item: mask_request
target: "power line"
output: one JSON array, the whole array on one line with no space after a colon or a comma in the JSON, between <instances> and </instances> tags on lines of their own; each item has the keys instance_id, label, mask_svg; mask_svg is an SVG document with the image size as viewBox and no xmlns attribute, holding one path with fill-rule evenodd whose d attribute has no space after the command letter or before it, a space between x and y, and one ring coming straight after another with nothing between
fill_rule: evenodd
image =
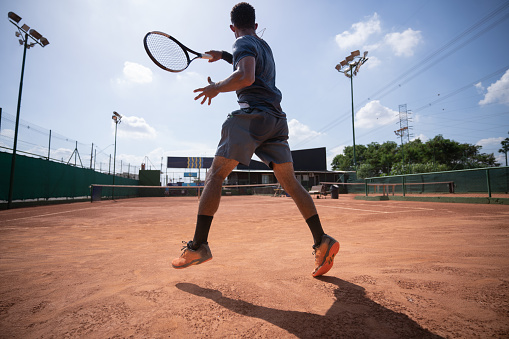
<instances>
[{"instance_id":1,"label":"power line","mask_svg":"<svg viewBox=\"0 0 509 339\"><path fill-rule=\"evenodd\" d=\"M486 23L490 21L509 7L509 2L504 2L503 4L492 11L487 15L442 46L427 56L395 79L384 86L365 100L360 103L356 103L356 106L363 105L374 97L379 99L391 93L402 85L408 82L429 68L424 67L442 53L447 50L463 38L476 30ZM506 13L505 15L462 43L456 48L443 56L440 61L448 57L467 45L505 20L509 18L509 13ZM318 134L308 137L296 144L296 146L300 146L309 142L317 138L322 133L327 131L348 119L347 112L345 115L339 118L333 120L324 127L318 130ZM447 96L452 96L470 87L470 84L457 90L457 93L452 93ZM431 105L446 98L444 98L429 104L427 106ZM424 109L424 106L414 111L415 112ZM489 75L480 80L486 79L494 75ZM501 72L499 70L491 74L497 74Z\"/></svg>"}]
</instances>

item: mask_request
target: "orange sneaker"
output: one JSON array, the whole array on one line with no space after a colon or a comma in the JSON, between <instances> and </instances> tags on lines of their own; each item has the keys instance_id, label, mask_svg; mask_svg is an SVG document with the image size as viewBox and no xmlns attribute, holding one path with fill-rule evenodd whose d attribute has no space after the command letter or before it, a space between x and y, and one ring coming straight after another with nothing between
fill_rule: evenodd
<instances>
[{"instance_id":1,"label":"orange sneaker","mask_svg":"<svg viewBox=\"0 0 509 339\"><path fill-rule=\"evenodd\" d=\"M195 250L192 249L192 241L187 242L183 241L181 242L186 245L182 249L183 251L180 257L173 259L172 264L173 268L178 269L182 269L193 265L197 265L208 261L212 259L212 255L209 246L205 243L201 244L199 248Z\"/></svg>"},{"instance_id":2,"label":"orange sneaker","mask_svg":"<svg viewBox=\"0 0 509 339\"><path fill-rule=\"evenodd\" d=\"M313 246L315 258L315 269L312 274L314 278L322 275L326 273L332 268L335 255L339 252L340 245L335 239L325 234L322 237L320 245L316 246L316 245Z\"/></svg>"}]
</instances>

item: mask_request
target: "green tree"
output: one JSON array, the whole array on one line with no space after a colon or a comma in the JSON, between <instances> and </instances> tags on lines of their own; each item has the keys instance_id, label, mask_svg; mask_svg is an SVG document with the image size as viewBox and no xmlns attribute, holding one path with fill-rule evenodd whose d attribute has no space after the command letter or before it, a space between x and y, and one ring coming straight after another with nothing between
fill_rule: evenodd
<instances>
[{"instance_id":1,"label":"green tree","mask_svg":"<svg viewBox=\"0 0 509 339\"><path fill-rule=\"evenodd\" d=\"M350 171L355 170L353 163L353 146L346 146L343 151L343 154L338 155L332 160L331 166L333 170L346 171ZM365 152L367 147L363 145L356 145L356 159L358 165L364 162L365 158Z\"/></svg>"},{"instance_id":2,"label":"green tree","mask_svg":"<svg viewBox=\"0 0 509 339\"><path fill-rule=\"evenodd\" d=\"M508 160L507 153L509 150L509 138L505 138L505 139L501 141L502 148L497 152L501 153L505 153L505 166L508 166Z\"/></svg>"},{"instance_id":3,"label":"green tree","mask_svg":"<svg viewBox=\"0 0 509 339\"><path fill-rule=\"evenodd\" d=\"M358 166L358 177L365 177L394 174L415 173L421 173L472 168L497 166L494 155L481 153L481 146L464 143L463 144L445 138L441 135L438 135L424 143L419 138L398 147L396 142L388 141L382 144L375 142L366 145L356 145L356 151ZM337 155L332 162L332 169L337 170L354 170L353 163L353 147L349 146L344 149L343 154ZM509 137L507 145L509 148Z\"/></svg>"}]
</instances>

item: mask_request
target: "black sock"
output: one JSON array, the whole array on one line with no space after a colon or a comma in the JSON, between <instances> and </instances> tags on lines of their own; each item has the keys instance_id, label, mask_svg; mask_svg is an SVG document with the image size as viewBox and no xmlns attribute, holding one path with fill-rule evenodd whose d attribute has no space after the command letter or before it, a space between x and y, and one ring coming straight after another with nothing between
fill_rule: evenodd
<instances>
[{"instance_id":1,"label":"black sock","mask_svg":"<svg viewBox=\"0 0 509 339\"><path fill-rule=\"evenodd\" d=\"M319 245L321 243L321 239L324 234L324 233L318 214L315 215L307 219L306 222L308 225L312 233L314 239L314 243L315 245Z\"/></svg>"},{"instance_id":2,"label":"black sock","mask_svg":"<svg viewBox=\"0 0 509 339\"><path fill-rule=\"evenodd\" d=\"M203 243L207 243L208 235L212 221L213 217L214 216L198 215L197 220L195 232L193 240L193 249L196 250Z\"/></svg>"}]
</instances>

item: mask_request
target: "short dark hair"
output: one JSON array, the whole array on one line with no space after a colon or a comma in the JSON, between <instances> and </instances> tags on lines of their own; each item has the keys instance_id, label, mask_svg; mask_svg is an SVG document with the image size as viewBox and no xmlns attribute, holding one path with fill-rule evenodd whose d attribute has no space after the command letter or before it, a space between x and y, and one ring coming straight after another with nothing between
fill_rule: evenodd
<instances>
[{"instance_id":1,"label":"short dark hair","mask_svg":"<svg viewBox=\"0 0 509 339\"><path fill-rule=\"evenodd\" d=\"M243 29L255 28L255 9L249 4L245 2L237 3L233 8L231 12L231 21L234 26L238 28Z\"/></svg>"}]
</instances>

